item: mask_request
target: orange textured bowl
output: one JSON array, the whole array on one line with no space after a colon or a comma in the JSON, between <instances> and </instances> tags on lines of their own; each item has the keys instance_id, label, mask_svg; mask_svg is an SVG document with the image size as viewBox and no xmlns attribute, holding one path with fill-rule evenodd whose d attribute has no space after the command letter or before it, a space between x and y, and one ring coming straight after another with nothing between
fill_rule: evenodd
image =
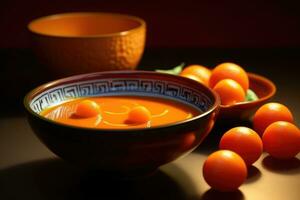
<instances>
[{"instance_id":1,"label":"orange textured bowl","mask_svg":"<svg viewBox=\"0 0 300 200\"><path fill-rule=\"evenodd\" d=\"M259 98L258 100L246 102L242 102L231 105L221 105L220 108L220 113L218 119L219 122L224 123L229 123L234 121L247 120L252 116L257 109L271 99L274 95L276 91L276 87L274 83L270 80L262 76L251 73L247 73L249 78L250 88L252 90L256 93Z\"/></svg>"},{"instance_id":2,"label":"orange textured bowl","mask_svg":"<svg viewBox=\"0 0 300 200\"><path fill-rule=\"evenodd\" d=\"M135 69L141 58L144 50L146 33L146 25L145 21L137 17L127 15L110 13L86 12L78 13L67 13L52 15L33 20L28 24L28 28L32 35L34 49L41 63L49 67L50 71L60 76L70 75L89 72L126 69Z\"/></svg>"}]
</instances>

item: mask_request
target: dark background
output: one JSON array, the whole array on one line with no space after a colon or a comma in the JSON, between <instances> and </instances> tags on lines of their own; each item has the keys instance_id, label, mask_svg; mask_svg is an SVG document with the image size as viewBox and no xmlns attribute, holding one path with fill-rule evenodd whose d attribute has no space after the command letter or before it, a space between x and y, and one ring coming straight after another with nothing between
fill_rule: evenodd
<instances>
[{"instance_id":1,"label":"dark background","mask_svg":"<svg viewBox=\"0 0 300 200\"><path fill-rule=\"evenodd\" d=\"M52 79L37 61L30 48L30 39L26 27L29 21L38 17L62 12L83 11L117 12L139 16L147 21L147 42L146 49L138 69L152 70L156 68L170 68L182 62L189 64L195 63L213 67L220 63L229 61L237 63L249 71L268 77L277 85L277 91L273 100L287 105L293 113L296 125L300 125L299 92L300 44L300 13L299 4L291 0L280 1L272 0L226 0L222 1L204 0L193 1L189 0L174 1L168 0L137 1L131 0L1 0L0 5L0 106L0 199L98 199L115 196L119 199L184 199L196 200L221 199L241 200L250 199L299 199L299 185L300 157L290 162L274 162L266 155L252 167L253 171L241 190L228 194L218 193L208 188L201 175L201 168L206 157L205 150L215 150L223 132L216 128L199 148L179 162L167 165L163 170L151 178L132 184L111 182L92 177L83 177L73 168L54 156L34 135L25 119L23 112L22 99L27 92L36 86Z\"/></svg>"},{"instance_id":2,"label":"dark background","mask_svg":"<svg viewBox=\"0 0 300 200\"><path fill-rule=\"evenodd\" d=\"M277 97L284 101L289 98L283 95L283 86L288 84L287 89L292 90L296 101L300 100L297 93L299 89L298 73L300 66L300 18L299 5L296 1L254 0L229 0L223 1L201 0L194 1L190 0L173 1L169 0L152 1L132 0L3 0L0 6L0 75L0 91L5 91L5 98L1 98L0 102L5 103L5 109L9 111L1 115L6 115L13 110L22 111L22 99L27 92L38 85L54 79L45 72L44 67L38 64L35 57L30 48L30 36L26 28L27 24L33 19L43 16L57 13L79 11L115 12L139 16L147 22L147 42L145 52L138 69L152 70L156 68L170 68L182 62L189 64L201 64L209 67L213 67L222 62L228 61L237 63L249 71L269 77L274 81L278 88ZM288 106L295 107L296 105L285 101Z\"/></svg>"},{"instance_id":3,"label":"dark background","mask_svg":"<svg viewBox=\"0 0 300 200\"><path fill-rule=\"evenodd\" d=\"M173 0L154 0L148 1L138 0L6 0L1 1L0 20L1 29L0 34L0 48L11 48L28 47L29 43L26 31L26 26L29 21L38 17L56 13L76 11L87 11L116 12L134 15L138 16L146 20L148 26L147 47L186 47L237 48L298 47L300 44L300 18L299 5L298 1L286 0L277 1L275 0L225 0L221 1L207 0L183 0L179 1Z\"/></svg>"}]
</instances>

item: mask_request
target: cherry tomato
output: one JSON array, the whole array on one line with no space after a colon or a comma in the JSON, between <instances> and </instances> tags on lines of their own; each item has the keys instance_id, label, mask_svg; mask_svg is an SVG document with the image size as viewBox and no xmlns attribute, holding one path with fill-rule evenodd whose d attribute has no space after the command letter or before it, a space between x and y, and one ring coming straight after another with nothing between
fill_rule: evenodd
<instances>
[{"instance_id":1,"label":"cherry tomato","mask_svg":"<svg viewBox=\"0 0 300 200\"><path fill-rule=\"evenodd\" d=\"M180 76L184 77L194 80L203 84L205 83L200 79L200 78L195 75L191 74L184 74Z\"/></svg>"},{"instance_id":2,"label":"cherry tomato","mask_svg":"<svg viewBox=\"0 0 300 200\"><path fill-rule=\"evenodd\" d=\"M289 122L281 121L277 121L268 126L265 130L262 139L265 151L267 152L273 157L280 159L288 159L292 158L300 152L300 130L293 124Z\"/></svg>"},{"instance_id":3,"label":"cherry tomato","mask_svg":"<svg viewBox=\"0 0 300 200\"><path fill-rule=\"evenodd\" d=\"M235 81L231 79L224 79L217 83L213 89L215 91L219 94L221 100L221 104L224 105L230 105L234 104L238 102L241 102L245 100L245 93L242 87Z\"/></svg>"},{"instance_id":4,"label":"cherry tomato","mask_svg":"<svg viewBox=\"0 0 300 200\"><path fill-rule=\"evenodd\" d=\"M244 159L245 163L249 166L253 164L256 160L258 160L262 153L263 149L263 144L261 139L259 135L253 130L249 128L245 127L236 127L227 131L222 137L219 144L219 148L221 149L225 149L233 151L238 154Z\"/></svg>"},{"instance_id":5,"label":"cherry tomato","mask_svg":"<svg viewBox=\"0 0 300 200\"><path fill-rule=\"evenodd\" d=\"M220 191L232 191L237 189L245 180L247 176L247 168L245 163L243 159L236 153L232 151L228 150L219 150L209 155L203 166L203 175L206 182L213 188Z\"/></svg>"},{"instance_id":6,"label":"cherry tomato","mask_svg":"<svg viewBox=\"0 0 300 200\"><path fill-rule=\"evenodd\" d=\"M149 121L151 117L151 113L150 112L146 107L142 106L136 106L130 110L128 114L128 117L127 122L137 124L141 124L145 123Z\"/></svg>"},{"instance_id":7,"label":"cherry tomato","mask_svg":"<svg viewBox=\"0 0 300 200\"><path fill-rule=\"evenodd\" d=\"M237 65L233 63L222 63L214 68L211 75L209 83L210 88L214 88L216 84L220 81L224 79L232 79L239 83L241 85L245 92L249 89L249 81L248 76L245 70L238 65Z\"/></svg>"},{"instance_id":8,"label":"cherry tomato","mask_svg":"<svg viewBox=\"0 0 300 200\"><path fill-rule=\"evenodd\" d=\"M273 103L269 103L265 104L258 109L255 114L253 118L253 125L254 129L258 134L262 135L266 127L272 123L278 121L287 121L293 123L293 116L289 109L285 106L281 104L271 102Z\"/></svg>"},{"instance_id":9,"label":"cherry tomato","mask_svg":"<svg viewBox=\"0 0 300 200\"><path fill-rule=\"evenodd\" d=\"M208 86L210 77L211 75L211 70L203 66L199 65L190 65L186 67L185 67L183 71L180 74L180 76L183 76L189 74L189 75L193 75L199 78L203 84L204 84Z\"/></svg>"},{"instance_id":10,"label":"cherry tomato","mask_svg":"<svg viewBox=\"0 0 300 200\"><path fill-rule=\"evenodd\" d=\"M100 106L95 102L91 100L83 100L78 104L76 108L75 115L79 117L86 118L93 117L99 114L100 114Z\"/></svg>"}]
</instances>

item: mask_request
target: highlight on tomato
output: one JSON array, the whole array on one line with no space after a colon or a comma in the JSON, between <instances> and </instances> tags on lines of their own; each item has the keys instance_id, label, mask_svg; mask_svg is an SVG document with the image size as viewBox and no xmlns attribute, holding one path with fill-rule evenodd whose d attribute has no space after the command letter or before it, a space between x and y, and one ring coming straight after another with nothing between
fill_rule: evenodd
<instances>
[{"instance_id":1,"label":"highlight on tomato","mask_svg":"<svg viewBox=\"0 0 300 200\"><path fill-rule=\"evenodd\" d=\"M299 128L295 125L289 122L283 121L278 121L269 125L265 130L263 134L262 139L264 147L264 150L269 153L272 157L279 159L289 159L295 157L300 151L300 132Z\"/></svg>"},{"instance_id":2,"label":"highlight on tomato","mask_svg":"<svg viewBox=\"0 0 300 200\"><path fill-rule=\"evenodd\" d=\"M243 159L236 153L232 151L228 150L219 150L209 155L204 163L203 168L203 174L204 178L208 185L209 185L214 189L221 191L233 191L239 188L246 179L247 175L247 167Z\"/></svg>"},{"instance_id":3,"label":"highlight on tomato","mask_svg":"<svg viewBox=\"0 0 300 200\"><path fill-rule=\"evenodd\" d=\"M229 130L222 136L219 144L219 148L233 151L241 156L247 165L249 166L259 159L262 154L263 150L263 144L261 139L259 135L253 130L251 128L240 126L241 127L236 127Z\"/></svg>"},{"instance_id":4,"label":"highlight on tomato","mask_svg":"<svg viewBox=\"0 0 300 200\"><path fill-rule=\"evenodd\" d=\"M209 82L209 86L212 88L214 88L216 84L220 81L224 79L231 79L235 81L240 84L244 91L245 93L249 88L249 79L247 74L245 70L240 66L234 63L226 62L227 63L222 63L216 66L212 71Z\"/></svg>"},{"instance_id":5,"label":"highlight on tomato","mask_svg":"<svg viewBox=\"0 0 300 200\"><path fill-rule=\"evenodd\" d=\"M258 109L255 113L253 119L253 127L256 132L261 135L262 135L267 127L272 123L278 121L285 121L293 123L294 120L291 111L284 105L280 103L272 102L265 104Z\"/></svg>"}]
</instances>

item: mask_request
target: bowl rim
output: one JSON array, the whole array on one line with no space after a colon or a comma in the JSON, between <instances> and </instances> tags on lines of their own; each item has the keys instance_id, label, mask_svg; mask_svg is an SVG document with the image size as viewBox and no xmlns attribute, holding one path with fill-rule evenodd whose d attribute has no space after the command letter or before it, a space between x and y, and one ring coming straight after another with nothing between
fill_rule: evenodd
<instances>
[{"instance_id":1,"label":"bowl rim","mask_svg":"<svg viewBox=\"0 0 300 200\"><path fill-rule=\"evenodd\" d=\"M127 35L132 32L138 31L140 29L146 28L146 21L141 18L136 16L125 14L109 12L67 12L65 13L58 13L40 17L32 20L27 24L27 28L30 32L35 34L38 35L49 37L69 39L81 39L104 38L116 36L123 36ZM72 36L73 35L55 35L47 33L42 33L32 28L32 25L37 22L50 19L61 18L72 16L84 16L86 15L108 15L121 17L129 19L136 21L140 23L139 26L135 27L128 30L120 31L112 33L106 34L102 34L84 35L80 36L76 35Z\"/></svg>"},{"instance_id":2,"label":"bowl rim","mask_svg":"<svg viewBox=\"0 0 300 200\"><path fill-rule=\"evenodd\" d=\"M137 70L118 70L114 71L110 71L89 73L71 76L63 78L58 79L38 86L30 91L26 94L23 100L23 104L27 112L45 122L51 123L51 124L65 127L70 128L82 130L105 132L124 133L138 132L143 131L143 132L156 130L165 128L169 127L178 126L190 123L206 116L210 114L216 110L218 112L221 101L219 95L214 91L208 87L203 84L191 79L174 75L156 72L151 71ZM210 96L212 96L214 101L212 106L208 110L197 115L191 118L172 123L165 124L157 126L146 128L139 128L117 129L108 129L88 127L82 127L60 123L42 116L42 115L35 113L30 107L30 102L32 99L31 97L38 94L46 88L52 87L62 82L72 81L71 80L97 76L101 75L112 74L138 74L140 73L151 75L159 75L163 77L169 77L175 79L180 79L190 84L196 84L201 85L202 88L210 93Z\"/></svg>"},{"instance_id":3,"label":"bowl rim","mask_svg":"<svg viewBox=\"0 0 300 200\"><path fill-rule=\"evenodd\" d=\"M271 80L261 75L255 74L256 73L247 72L249 78L249 82L251 78L252 79L258 80L265 83L265 85L267 85L271 88L271 92L265 96L254 101L246 101L240 102L230 105L224 105L220 104L220 108L222 109L233 108L233 107L247 105L259 103L263 102L273 97L276 92L277 91L276 86Z\"/></svg>"}]
</instances>

